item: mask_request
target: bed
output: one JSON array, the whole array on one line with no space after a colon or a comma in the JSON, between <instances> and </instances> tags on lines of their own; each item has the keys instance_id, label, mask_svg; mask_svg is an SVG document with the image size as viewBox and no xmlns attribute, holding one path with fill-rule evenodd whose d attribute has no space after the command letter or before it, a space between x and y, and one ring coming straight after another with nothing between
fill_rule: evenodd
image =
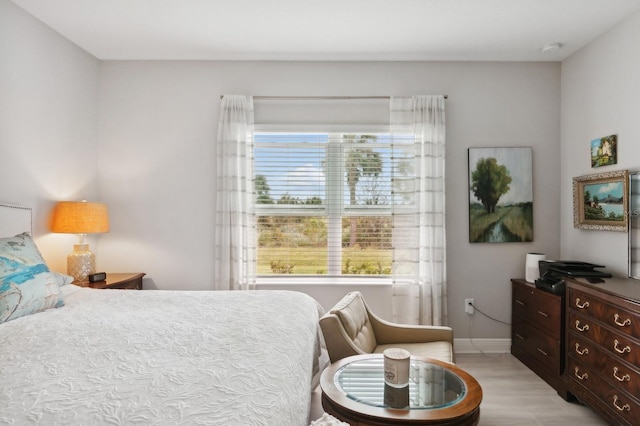
<instances>
[{"instance_id":1,"label":"bed","mask_svg":"<svg viewBox=\"0 0 640 426\"><path fill-rule=\"evenodd\" d=\"M319 308L313 299L303 293L283 291L129 291L82 288L66 282L63 274L52 273L58 300L48 300L40 310L0 322L0 424L85 425L89 424L200 425L307 425L312 391L319 371L320 337L318 328ZM5 233L4 241L12 242L19 229L6 229L8 221L30 226L30 211L0 205L0 231Z\"/></svg>"}]
</instances>

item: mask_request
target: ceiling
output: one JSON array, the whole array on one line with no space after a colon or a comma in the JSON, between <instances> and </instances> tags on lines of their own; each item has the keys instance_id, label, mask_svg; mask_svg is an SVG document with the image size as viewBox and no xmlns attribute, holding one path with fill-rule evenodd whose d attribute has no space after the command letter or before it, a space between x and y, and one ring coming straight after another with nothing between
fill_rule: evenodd
<instances>
[{"instance_id":1,"label":"ceiling","mask_svg":"<svg viewBox=\"0 0 640 426\"><path fill-rule=\"evenodd\" d=\"M393 60L510 61L561 61L640 9L640 0L11 0L16 4L88 52L103 60ZM550 43L561 43L561 49L543 54L542 47Z\"/></svg>"}]
</instances>

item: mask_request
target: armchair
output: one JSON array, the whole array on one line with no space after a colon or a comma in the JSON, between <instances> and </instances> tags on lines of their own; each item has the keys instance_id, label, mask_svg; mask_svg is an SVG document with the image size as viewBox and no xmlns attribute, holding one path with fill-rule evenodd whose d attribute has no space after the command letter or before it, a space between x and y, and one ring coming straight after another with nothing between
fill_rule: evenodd
<instances>
[{"instance_id":1,"label":"armchair","mask_svg":"<svg viewBox=\"0 0 640 426\"><path fill-rule=\"evenodd\" d=\"M386 321L378 317L370 310L361 293L356 291L349 293L328 312L320 318L320 324L329 356L332 363L348 356L369 353L381 353L386 349L392 347L405 349L414 355L437 359L454 364L453 337L453 331L450 327L438 326L422 326L397 324Z\"/></svg>"}]
</instances>

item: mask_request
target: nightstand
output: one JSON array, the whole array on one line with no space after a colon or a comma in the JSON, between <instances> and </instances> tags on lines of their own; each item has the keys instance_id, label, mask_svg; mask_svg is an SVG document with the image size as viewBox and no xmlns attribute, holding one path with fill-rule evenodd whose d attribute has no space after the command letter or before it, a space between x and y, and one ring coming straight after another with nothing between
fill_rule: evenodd
<instances>
[{"instance_id":1,"label":"nightstand","mask_svg":"<svg viewBox=\"0 0 640 426\"><path fill-rule=\"evenodd\" d=\"M102 281L93 283L87 282L73 284L83 287L88 287L98 289L114 289L137 290L142 290L142 279L145 273L107 273L107 277L105 281Z\"/></svg>"}]
</instances>

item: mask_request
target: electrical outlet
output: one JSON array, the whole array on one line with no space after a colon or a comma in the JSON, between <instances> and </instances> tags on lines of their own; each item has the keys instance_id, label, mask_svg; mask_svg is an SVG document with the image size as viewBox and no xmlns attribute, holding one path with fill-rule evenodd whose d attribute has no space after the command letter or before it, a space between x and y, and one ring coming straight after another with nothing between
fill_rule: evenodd
<instances>
[{"instance_id":1,"label":"electrical outlet","mask_svg":"<svg viewBox=\"0 0 640 426\"><path fill-rule=\"evenodd\" d=\"M468 314L473 314L474 312L474 299L470 298L466 298L468 299L465 299L465 312Z\"/></svg>"}]
</instances>

